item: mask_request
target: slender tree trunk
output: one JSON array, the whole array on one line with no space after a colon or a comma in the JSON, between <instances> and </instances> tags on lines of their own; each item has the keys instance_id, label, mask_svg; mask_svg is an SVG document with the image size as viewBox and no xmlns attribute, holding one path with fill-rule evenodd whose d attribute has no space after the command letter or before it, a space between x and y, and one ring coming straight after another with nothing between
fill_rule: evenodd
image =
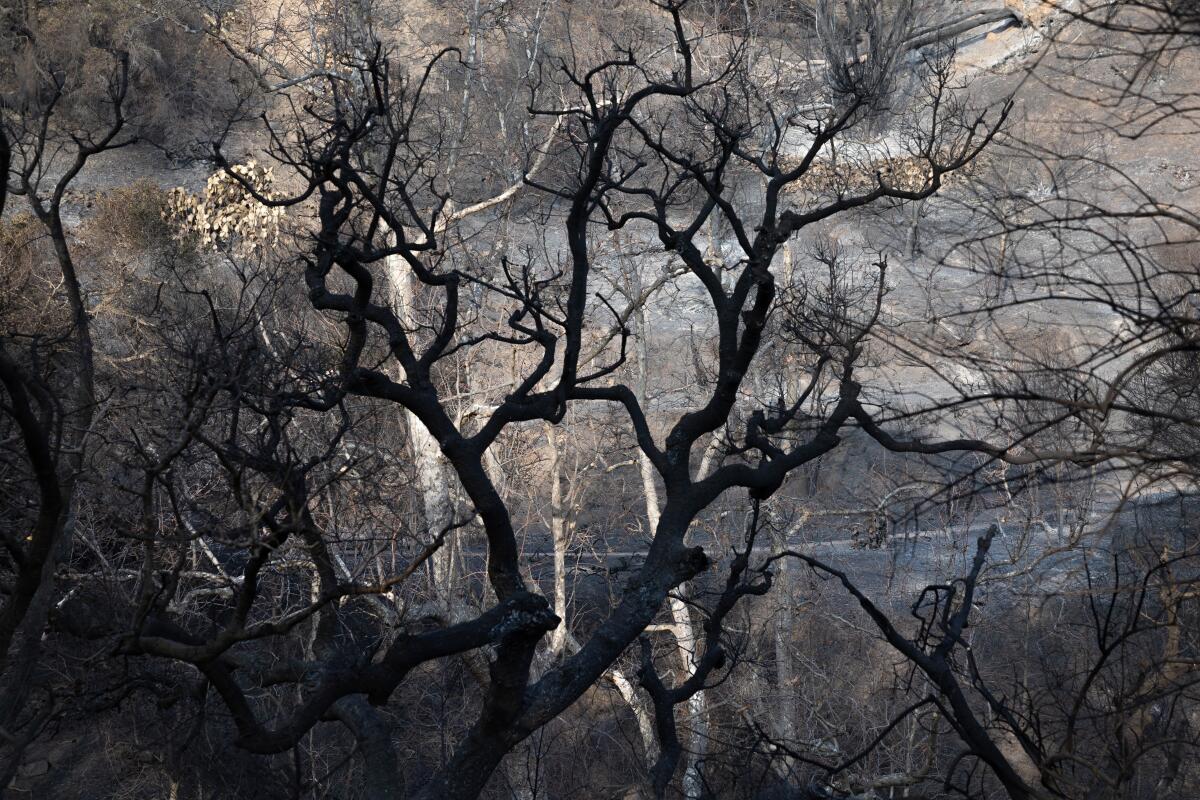
<instances>
[{"instance_id":1,"label":"slender tree trunk","mask_svg":"<svg viewBox=\"0 0 1200 800\"><path fill-rule=\"evenodd\" d=\"M551 514L550 525L553 545L554 581L553 611L563 622L552 632L551 647L554 653L559 654L565 650L568 632L566 573L566 552L569 545L569 523L563 497L562 442L555 426L547 424L546 429L550 455Z\"/></svg>"},{"instance_id":2,"label":"slender tree trunk","mask_svg":"<svg viewBox=\"0 0 1200 800\"><path fill-rule=\"evenodd\" d=\"M700 797L703 785L699 772L699 764L704 758L708 735L707 697L702 689L690 697L687 704L688 726L692 733L686 761L683 782L684 796L690 800ZM694 674L696 669L696 637L689 607L678 595L686 592L687 587L684 583L668 601L672 620L671 626L683 674L687 678ZM642 480L648 525L651 530L657 531L660 523L660 502L653 466L645 453L638 451L639 467ZM637 310L638 325L637 394L642 407L648 407L648 353L646 313L644 306Z\"/></svg>"},{"instance_id":3,"label":"slender tree trunk","mask_svg":"<svg viewBox=\"0 0 1200 800\"><path fill-rule=\"evenodd\" d=\"M405 409L403 416L416 471L425 529L423 540L430 542L447 530L454 522L454 503L451 493L454 477L437 441L415 414ZM458 604L455 595L461 583L459 550L461 546L458 537L452 537L432 556L432 591L448 621L455 622ZM399 256L391 256L386 259L392 306L400 322L409 330L415 329L415 290L412 272Z\"/></svg>"},{"instance_id":4,"label":"slender tree trunk","mask_svg":"<svg viewBox=\"0 0 1200 800\"><path fill-rule=\"evenodd\" d=\"M563 452L564 443L556 427L547 425L547 440L551 450L550 472L551 492L551 528L554 551L554 612L563 621L552 633L551 650L557 656L578 651L580 645L571 632L567 604L566 553L570 543L571 529L571 515L569 505L564 498ZM647 762L651 766L658 758L658 749L652 714L637 687L621 669L615 666L606 674L634 714Z\"/></svg>"}]
</instances>

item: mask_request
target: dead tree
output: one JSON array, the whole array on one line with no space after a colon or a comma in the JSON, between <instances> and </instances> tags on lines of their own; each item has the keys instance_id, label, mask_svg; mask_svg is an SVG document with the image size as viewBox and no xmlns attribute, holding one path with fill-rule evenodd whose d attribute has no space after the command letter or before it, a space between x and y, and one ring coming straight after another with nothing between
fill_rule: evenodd
<instances>
[{"instance_id":1,"label":"dead tree","mask_svg":"<svg viewBox=\"0 0 1200 800\"><path fill-rule=\"evenodd\" d=\"M309 225L296 259L313 309L342 329L341 347L325 373L304 391L276 391L263 420L270 428L302 412L335 415L351 401L405 409L428 431L449 465L487 543L488 605L479 614L428 629L403 628L378 647L360 644L333 668L333 654L316 651L270 679L299 687L302 700L267 714L237 656L252 642L289 636L303 620L339 618L337 599L386 588L339 576L315 558L320 578L313 602L267 619L269 585L258 578L294 539L318 555L329 537L310 515L308 464L236 447L237 436L211 447L227 469L252 470L270 480L276 497L247 529L249 561L234 586L230 612L201 633L175 618L170 606L146 595L125 652L193 664L234 717L240 747L261 754L286 752L326 718L349 719L367 763L370 797L398 797L399 784L388 726L353 721L361 712L376 720L406 678L427 661L473 651L490 652L483 700L447 764L430 776L421 797L476 797L507 752L580 699L653 622L675 588L705 571L711 561L702 548L685 544L688 530L703 511L731 489L761 501L773 495L792 471L834 449L848 430L858 428L898 451L937 452L966 449L1015 458L1008 445L973 440L911 441L890 435L876 417L881 406L858 377L887 287L881 278L873 282L864 308L816 310L794 342L811 354L811 381L796 397L741 399L747 376L755 370L778 292L772 262L789 239L806 229L884 198L919 200L938 191L946 175L968 164L990 142L1007 109L976 117L914 109L923 173L899 185L883 175L798 198L790 190L867 116L877 98L889 91L896 35L873 38L879 56L829 67L838 102L826 115L776 108L745 75L742 51L708 53L685 29L679 5L666 5L673 29L664 47L626 48L590 67L563 61L556 72L568 104L529 110L563 132L550 146L557 170L524 178L562 211L563 262L507 259L473 271L446 263L440 222L450 201L438 176L438 123L422 114L436 60L416 75L397 74L379 47L345 55L343 73L316 77L293 116L269 121L270 153L302 186L292 197L266 196L215 153L233 178L265 206L293 208ZM529 423L560 423L568 407L596 403L616 405L663 489L661 511L644 564L607 616L577 650L537 675L534 656L560 620L525 580L513 519L486 464L487 452L501 434ZM621 323L598 367L583 358L589 338L623 312L592 301L595 231L607 228L646 238L678 263L705 299L717 334L707 395L668 422L665 438L652 435L649 409L622 378L630 331ZM709 617L697 669L671 689L645 664L643 678L656 702L664 747L654 781L661 793L673 775L679 749L672 744L673 706L696 694L725 661L720 629L727 605L765 586L741 582L746 553L733 561L728 593ZM455 423L438 374L449 358L474 347L506 350L522 371L469 430ZM440 297L425 320L403 320L379 289L384 267L407 270L419 290ZM728 224L732 252L714 260L704 253L699 238L718 212ZM693 456L731 422L725 461L705 475L696 474ZM476 314L465 298L468 286L482 291L499 314ZM747 171L762 194L749 205L736 192ZM325 429L333 441L352 434L353 425ZM383 583L394 588L412 571L406 567ZM418 557L428 557L445 542L439 534ZM950 98L943 85L929 95L940 103ZM853 36L853 27L841 24L830 35Z\"/></svg>"},{"instance_id":2,"label":"dead tree","mask_svg":"<svg viewBox=\"0 0 1200 800\"><path fill-rule=\"evenodd\" d=\"M35 11L13 31L4 33L4 47L12 49L1 69L7 84L0 105L0 217L13 197L22 198L48 240L69 313L66 330L47 331L4 330L0 343L0 378L6 391L5 419L20 446L16 461L28 464L30 500L5 528L6 596L0 614L0 723L8 751L0 771L0 783L7 784L15 773L22 750L36 736L54 708L54 698L39 692L35 703L29 697L41 681L36 673L47 623L58 594L56 570L70 558L78 489L91 443L98 402L95 355L88 296L63 219L68 190L91 159L101 153L127 145L134 139L126 131L125 106L130 79L128 54L112 43L100 42L84 49L86 66L77 65L46 41L55 35ZM20 61L33 68L34 76L18 75Z\"/></svg>"}]
</instances>

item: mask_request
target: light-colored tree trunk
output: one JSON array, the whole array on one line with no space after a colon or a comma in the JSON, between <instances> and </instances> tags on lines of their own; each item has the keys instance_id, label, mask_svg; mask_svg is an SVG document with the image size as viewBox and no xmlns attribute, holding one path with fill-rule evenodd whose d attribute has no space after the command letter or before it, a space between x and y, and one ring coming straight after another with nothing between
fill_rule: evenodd
<instances>
[{"instance_id":1,"label":"light-colored tree trunk","mask_svg":"<svg viewBox=\"0 0 1200 800\"><path fill-rule=\"evenodd\" d=\"M704 758L708 735L707 694L702 690L692 695L687 704L688 727L692 733L686 761L683 782L684 796L690 800L701 797L702 783L699 773L699 764ZM696 672L696 637L689 607L681 596L687 589L684 583L669 599L672 632L683 672L686 677L690 677ZM660 500L652 464L644 452L639 452L639 469L642 480L648 525L651 531L657 530L660 518ZM646 313L644 305L637 310L638 327L637 348L637 398L643 408L647 408L648 382L647 366L648 356Z\"/></svg>"},{"instance_id":2,"label":"light-colored tree trunk","mask_svg":"<svg viewBox=\"0 0 1200 800\"><path fill-rule=\"evenodd\" d=\"M566 553L570 543L570 524L563 496L563 488L562 443L560 434L555 426L547 424L546 431L550 454L550 478L551 494L550 525L553 547L554 581L554 612L563 622L554 630L551 640L552 651L557 654L562 653L566 645L567 627Z\"/></svg>"},{"instance_id":3,"label":"light-colored tree trunk","mask_svg":"<svg viewBox=\"0 0 1200 800\"><path fill-rule=\"evenodd\" d=\"M550 524L553 545L554 583L554 612L563 621L554 631L551 638L551 651L556 657L576 652L580 649L580 644L571 633L567 605L567 578L566 555L571 543L574 516L571 502L566 498L563 459L564 440L556 427L547 424L547 442L550 449L550 465L551 505ZM613 666L606 674L634 714L648 764L653 764L659 755L652 713L635 685L621 668Z\"/></svg>"},{"instance_id":4,"label":"light-colored tree trunk","mask_svg":"<svg viewBox=\"0 0 1200 800\"><path fill-rule=\"evenodd\" d=\"M607 674L622 697L629 706L635 717L645 753L647 764L652 765L658 758L658 745L652 715L643 698L639 693L635 685L621 669L614 667Z\"/></svg>"},{"instance_id":5,"label":"light-colored tree trunk","mask_svg":"<svg viewBox=\"0 0 1200 800\"><path fill-rule=\"evenodd\" d=\"M432 542L454 523L454 501L451 493L454 477L437 441L415 414L405 409L403 416L416 471L424 526L424 541ZM434 596L449 620L455 618L455 594L460 584L460 545L457 537L450 537L431 558L432 571L431 580ZM409 330L415 330L415 287L412 273L400 256L392 255L385 262L393 310L402 325Z\"/></svg>"}]
</instances>

